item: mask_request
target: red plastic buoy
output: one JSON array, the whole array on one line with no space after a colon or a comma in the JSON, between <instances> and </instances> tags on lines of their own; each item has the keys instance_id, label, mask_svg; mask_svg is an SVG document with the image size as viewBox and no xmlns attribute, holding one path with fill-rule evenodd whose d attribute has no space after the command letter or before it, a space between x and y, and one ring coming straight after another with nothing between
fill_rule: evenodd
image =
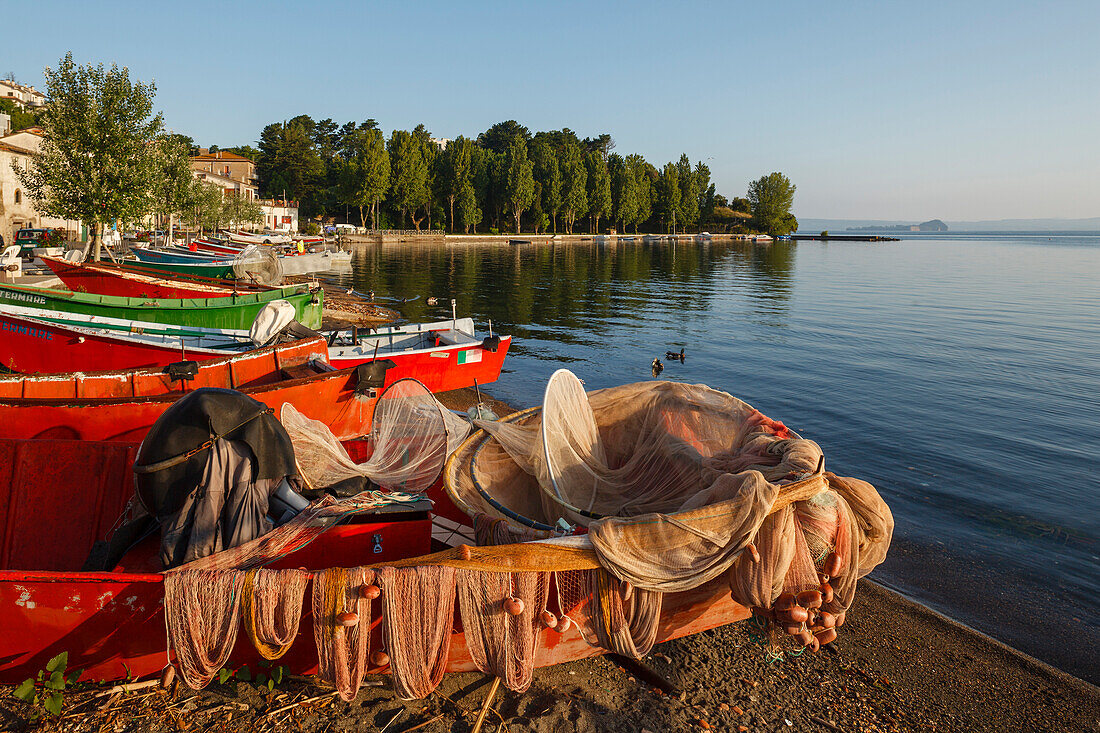
<instances>
[{"instance_id":1,"label":"red plastic buoy","mask_svg":"<svg viewBox=\"0 0 1100 733\"><path fill-rule=\"evenodd\" d=\"M337 625L343 627L348 627L355 626L359 621L359 615L353 612L343 612L336 615L335 620Z\"/></svg>"},{"instance_id":2,"label":"red plastic buoy","mask_svg":"<svg viewBox=\"0 0 1100 733\"><path fill-rule=\"evenodd\" d=\"M827 644L833 642L838 637L835 628L828 628L815 634L815 639L821 644Z\"/></svg>"},{"instance_id":3,"label":"red plastic buoy","mask_svg":"<svg viewBox=\"0 0 1100 733\"><path fill-rule=\"evenodd\" d=\"M377 667L382 667L387 666L390 662L390 657L384 650L377 650L371 654L370 658L371 664Z\"/></svg>"},{"instance_id":4,"label":"red plastic buoy","mask_svg":"<svg viewBox=\"0 0 1100 733\"><path fill-rule=\"evenodd\" d=\"M820 591L816 590L807 590L799 593L796 598L798 606L809 609L819 608L822 604L822 595Z\"/></svg>"},{"instance_id":5,"label":"red plastic buoy","mask_svg":"<svg viewBox=\"0 0 1100 733\"><path fill-rule=\"evenodd\" d=\"M517 616L523 613L524 608L524 604L522 600L514 597L510 597L504 600L504 610L510 615Z\"/></svg>"},{"instance_id":6,"label":"red plastic buoy","mask_svg":"<svg viewBox=\"0 0 1100 733\"><path fill-rule=\"evenodd\" d=\"M623 602L629 601L633 594L633 585L628 581L620 581L619 593Z\"/></svg>"},{"instance_id":7,"label":"red plastic buoy","mask_svg":"<svg viewBox=\"0 0 1100 733\"><path fill-rule=\"evenodd\" d=\"M842 558L835 552L829 554L826 558L823 569L823 572L830 577L835 577L842 572Z\"/></svg>"},{"instance_id":8,"label":"red plastic buoy","mask_svg":"<svg viewBox=\"0 0 1100 733\"><path fill-rule=\"evenodd\" d=\"M458 551L459 556L461 560L465 561L469 561L472 555L470 547L464 544L459 546Z\"/></svg>"},{"instance_id":9,"label":"red plastic buoy","mask_svg":"<svg viewBox=\"0 0 1100 733\"><path fill-rule=\"evenodd\" d=\"M753 563L758 563L762 560L758 551L752 543L750 543L744 548Z\"/></svg>"},{"instance_id":10,"label":"red plastic buoy","mask_svg":"<svg viewBox=\"0 0 1100 733\"><path fill-rule=\"evenodd\" d=\"M568 616L562 616L559 621L555 629L559 633L564 633L570 629L572 621Z\"/></svg>"},{"instance_id":11,"label":"red plastic buoy","mask_svg":"<svg viewBox=\"0 0 1100 733\"><path fill-rule=\"evenodd\" d=\"M359 594L360 598L369 599L377 599L381 594L381 590L379 586L372 584L365 584L359 588Z\"/></svg>"},{"instance_id":12,"label":"red plastic buoy","mask_svg":"<svg viewBox=\"0 0 1100 733\"><path fill-rule=\"evenodd\" d=\"M774 606L777 611L783 611L793 607L796 603L794 594L790 593L782 593L777 599Z\"/></svg>"},{"instance_id":13,"label":"red plastic buoy","mask_svg":"<svg viewBox=\"0 0 1100 733\"><path fill-rule=\"evenodd\" d=\"M559 622L557 618L552 612L545 610L540 613L540 622L547 628L555 628Z\"/></svg>"},{"instance_id":14,"label":"red plastic buoy","mask_svg":"<svg viewBox=\"0 0 1100 733\"><path fill-rule=\"evenodd\" d=\"M831 603L834 596L834 592L832 586L828 582L821 584L820 590L824 604Z\"/></svg>"}]
</instances>

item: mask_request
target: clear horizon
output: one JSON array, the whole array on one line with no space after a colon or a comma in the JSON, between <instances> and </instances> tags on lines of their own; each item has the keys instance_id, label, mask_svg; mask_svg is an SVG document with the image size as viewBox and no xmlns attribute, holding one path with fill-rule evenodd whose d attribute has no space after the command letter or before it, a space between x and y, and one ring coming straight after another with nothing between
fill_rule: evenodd
<instances>
[{"instance_id":1,"label":"clear horizon","mask_svg":"<svg viewBox=\"0 0 1100 733\"><path fill-rule=\"evenodd\" d=\"M167 126L205 146L255 144L264 125L302 114L344 122L375 118L386 133L423 123L437 137L475 136L496 122L513 118L533 130L571 128L582 137L610 133L620 154L639 153L658 166L683 154L708 165L720 194L744 195L749 181L777 169L798 185L794 210L801 219L972 220L1100 217L1100 141L1091 124L1100 112L1100 54L1094 53L1094 29L1100 26L1100 6L1084 2L1026 3L967 2L927 6L864 4L845 10L806 2L760 5L561 3L549 8L529 3L490 3L471 9L431 1L412 7L368 7L344 0L302 7L280 2L221 5L202 0L183 7L125 2L82 4L43 0L7 10L11 28L49 27L5 60L0 72L42 88L42 71L71 50L76 62L126 65L134 80L155 81Z\"/></svg>"}]
</instances>

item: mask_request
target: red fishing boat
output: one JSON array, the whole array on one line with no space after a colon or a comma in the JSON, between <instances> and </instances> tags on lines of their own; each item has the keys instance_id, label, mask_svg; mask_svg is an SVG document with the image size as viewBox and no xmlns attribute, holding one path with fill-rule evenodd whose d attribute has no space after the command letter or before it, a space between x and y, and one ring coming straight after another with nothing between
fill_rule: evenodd
<instances>
[{"instance_id":1,"label":"red fishing boat","mask_svg":"<svg viewBox=\"0 0 1100 733\"><path fill-rule=\"evenodd\" d=\"M249 284L243 281L228 281L197 276L170 275L162 271L135 265L123 265L100 262L85 262L77 263L58 258L43 256L42 260L71 291L125 297L140 297L173 299L226 297L251 292L273 293L273 297L279 297L285 289ZM298 292L307 286L291 286L291 292Z\"/></svg>"},{"instance_id":2,"label":"red fishing boat","mask_svg":"<svg viewBox=\"0 0 1100 733\"><path fill-rule=\"evenodd\" d=\"M139 442L160 415L177 399L200 386L239 390L277 410L285 403L291 403L303 413L326 424L338 437L357 437L370 422L371 401L366 394L367 384L380 388L384 383L366 378L359 369L334 370L326 361L326 343L319 337L254 350L205 362L183 362L163 368L116 371L35 375L0 375L0 438L70 438L88 440Z\"/></svg>"},{"instance_id":3,"label":"red fishing boat","mask_svg":"<svg viewBox=\"0 0 1100 733\"><path fill-rule=\"evenodd\" d=\"M185 359L204 362L255 348L248 331L182 327L5 305L0 311L0 365L21 373L55 372L60 364L73 371L161 367ZM387 383L413 376L435 393L496 382L511 343L511 336L476 338L472 319L464 318L451 321L343 331L329 334L328 351L330 365L341 370L376 361L388 368Z\"/></svg>"}]
</instances>

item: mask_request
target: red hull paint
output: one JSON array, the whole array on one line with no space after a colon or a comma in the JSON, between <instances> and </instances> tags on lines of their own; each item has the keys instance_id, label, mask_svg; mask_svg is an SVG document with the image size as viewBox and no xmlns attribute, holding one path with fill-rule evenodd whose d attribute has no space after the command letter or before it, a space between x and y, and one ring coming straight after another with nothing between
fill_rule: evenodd
<instances>
[{"instance_id":1,"label":"red hull paint","mask_svg":"<svg viewBox=\"0 0 1100 733\"><path fill-rule=\"evenodd\" d=\"M42 259L71 291L125 297L140 297L172 299L226 297L257 289L243 287L235 289L221 281L209 278L191 280L167 276L164 272L136 267L91 263L75 264L57 258L43 257Z\"/></svg>"},{"instance_id":2,"label":"red hull paint","mask_svg":"<svg viewBox=\"0 0 1100 733\"><path fill-rule=\"evenodd\" d=\"M341 370L289 379L285 369L302 366L313 357L325 357L326 349L323 339L309 339L201 363L198 376L190 382L172 382L169 376L158 369L35 376L15 375L0 377L0 438L69 438L87 440L139 441L168 406L187 392L203 386L236 389L272 407L277 412L288 401L307 416L325 423L338 438L352 438L367 433L375 399L353 393L358 381L354 370Z\"/></svg>"},{"instance_id":3,"label":"red hull paint","mask_svg":"<svg viewBox=\"0 0 1100 733\"><path fill-rule=\"evenodd\" d=\"M404 377L413 377L420 381L433 393L449 391L473 386L474 380L481 386L498 380L512 337L503 337L496 352L487 351L476 345L442 347L429 351L398 352L378 355L379 360L391 359L396 365L387 372L387 384ZM333 353L330 357L332 365L339 369L348 368L374 360L370 358L341 358ZM476 354L478 361L459 364L460 353Z\"/></svg>"},{"instance_id":4,"label":"red hull paint","mask_svg":"<svg viewBox=\"0 0 1100 733\"><path fill-rule=\"evenodd\" d=\"M157 538L128 555L124 564L130 572L76 573L93 541L107 535L132 493L132 466L137 444L87 441L0 439L0 524L4 529L0 552L0 567L25 569L0 571L0 674L0 683L17 683L37 673L52 656L67 650L71 668L84 668L84 679L121 680L128 672L143 678L156 673L166 664L162 575L142 570L156 551ZM359 524L342 525L280 561L275 567L354 567L428 553L430 529L425 519L414 517L392 522L383 515ZM723 579L718 579L691 592L666 595L658 640L678 638L748 617L747 610L731 601ZM583 641L575 627L565 634L543 631L535 657L536 666L547 666L603 653ZM280 661L297 674L312 674L317 668L308 601L292 650ZM460 629L453 633L447 671L470 671L474 669ZM258 663L258 656L242 632L228 666ZM372 617L372 649L381 645L379 607L375 605ZM353 441L348 451L359 460L364 447ZM446 497L437 483L428 496L440 501ZM382 535L382 553L374 553L374 535ZM42 513L41 506L64 506L66 511Z\"/></svg>"},{"instance_id":5,"label":"red hull paint","mask_svg":"<svg viewBox=\"0 0 1100 733\"><path fill-rule=\"evenodd\" d=\"M144 344L92 333L73 331L62 326L23 318L0 311L0 363L9 370L25 373L54 373L60 368L73 371L95 371L136 369L165 366L185 359L204 361L225 357L225 353L188 350L185 355L179 350L153 344Z\"/></svg>"}]
</instances>

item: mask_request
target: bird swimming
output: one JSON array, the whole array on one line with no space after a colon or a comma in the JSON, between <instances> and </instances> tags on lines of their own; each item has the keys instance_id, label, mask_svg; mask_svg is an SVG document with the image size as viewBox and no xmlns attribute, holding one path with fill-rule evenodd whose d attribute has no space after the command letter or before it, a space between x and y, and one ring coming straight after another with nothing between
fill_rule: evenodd
<instances>
[{"instance_id":1,"label":"bird swimming","mask_svg":"<svg viewBox=\"0 0 1100 733\"><path fill-rule=\"evenodd\" d=\"M654 377L658 376L664 369L663 364L660 359L660 357L655 357L651 365L652 373Z\"/></svg>"},{"instance_id":2,"label":"bird swimming","mask_svg":"<svg viewBox=\"0 0 1100 733\"><path fill-rule=\"evenodd\" d=\"M668 360L678 360L682 363L686 361L685 351L682 347L679 353L670 350L666 351L665 358Z\"/></svg>"}]
</instances>

